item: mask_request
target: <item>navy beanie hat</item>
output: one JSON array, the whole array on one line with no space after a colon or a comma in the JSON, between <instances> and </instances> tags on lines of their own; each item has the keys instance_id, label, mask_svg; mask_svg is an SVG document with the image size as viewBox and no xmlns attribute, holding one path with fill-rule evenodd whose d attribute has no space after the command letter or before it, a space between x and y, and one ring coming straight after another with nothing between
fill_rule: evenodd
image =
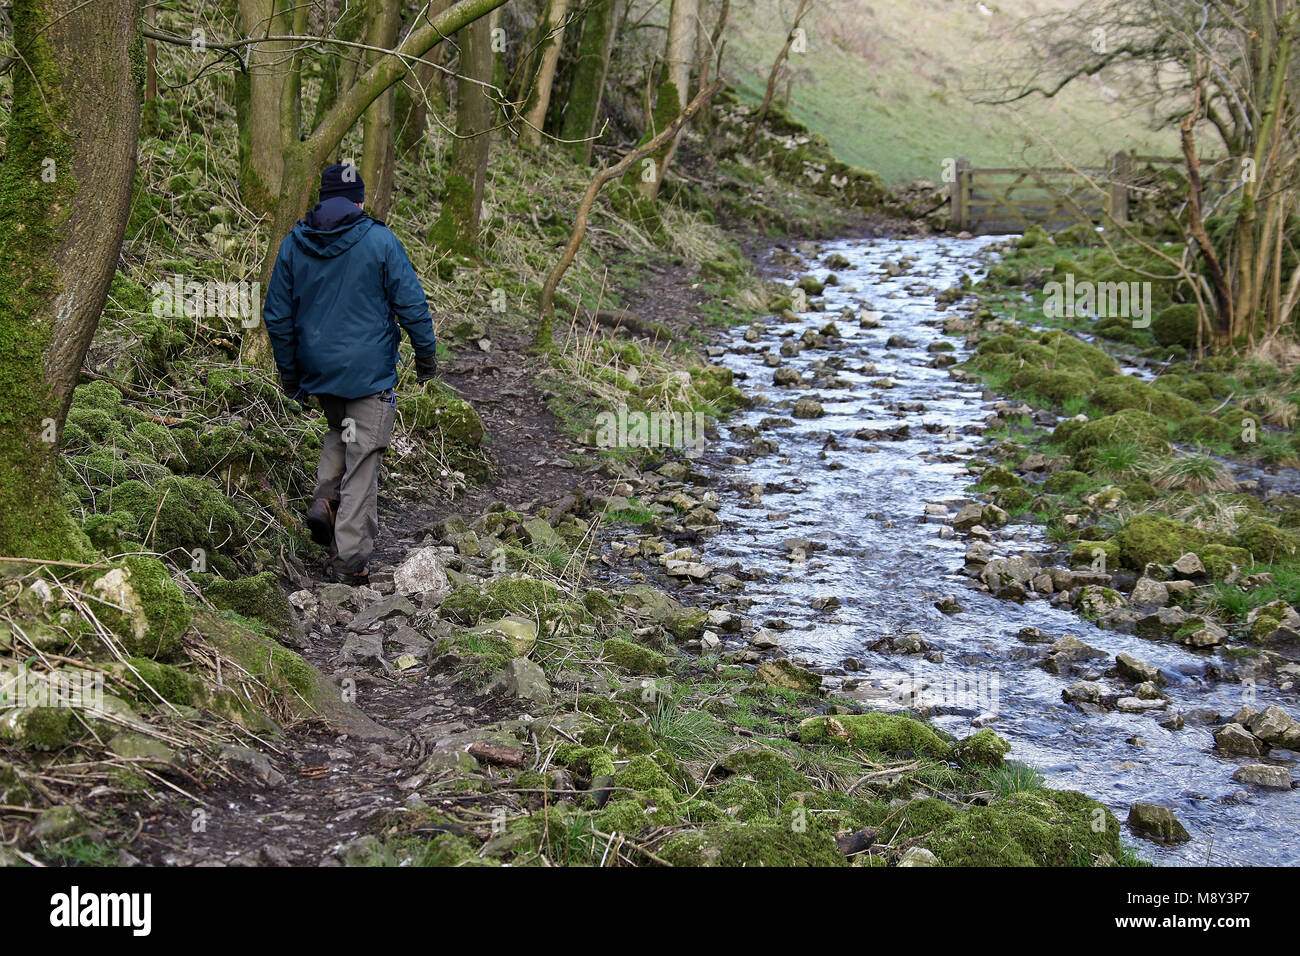
<instances>
[{"instance_id":1,"label":"navy beanie hat","mask_svg":"<svg viewBox=\"0 0 1300 956\"><path fill-rule=\"evenodd\" d=\"M362 203L364 199L364 183L357 168L350 164L331 164L322 171L319 198L321 202L337 196L346 198L356 203Z\"/></svg>"}]
</instances>

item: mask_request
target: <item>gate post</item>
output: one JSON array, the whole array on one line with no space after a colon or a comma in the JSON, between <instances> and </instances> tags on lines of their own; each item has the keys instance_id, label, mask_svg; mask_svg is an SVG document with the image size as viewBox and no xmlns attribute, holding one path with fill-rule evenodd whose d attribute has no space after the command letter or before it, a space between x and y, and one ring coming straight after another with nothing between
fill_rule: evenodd
<instances>
[{"instance_id":1,"label":"gate post","mask_svg":"<svg viewBox=\"0 0 1300 956\"><path fill-rule=\"evenodd\" d=\"M1129 222L1128 195L1128 187L1132 173L1132 153L1121 151L1113 154L1111 162L1108 210L1109 215L1115 222L1124 223Z\"/></svg>"},{"instance_id":2,"label":"gate post","mask_svg":"<svg viewBox=\"0 0 1300 956\"><path fill-rule=\"evenodd\" d=\"M955 170L955 181L952 185L951 201L953 225L955 231L965 231L969 229L970 212L969 208L971 184L971 165L968 159L964 157L957 158Z\"/></svg>"}]
</instances>

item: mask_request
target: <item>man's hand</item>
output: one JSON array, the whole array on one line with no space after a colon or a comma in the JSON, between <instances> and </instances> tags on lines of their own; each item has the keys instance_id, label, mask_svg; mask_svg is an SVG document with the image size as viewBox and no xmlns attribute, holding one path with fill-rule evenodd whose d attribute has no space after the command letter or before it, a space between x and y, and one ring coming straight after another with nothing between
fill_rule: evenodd
<instances>
[{"instance_id":1,"label":"man's hand","mask_svg":"<svg viewBox=\"0 0 1300 956\"><path fill-rule=\"evenodd\" d=\"M310 395L295 382L282 382L282 389L288 400L287 404L290 410L300 413L305 412Z\"/></svg>"},{"instance_id":2,"label":"man's hand","mask_svg":"<svg viewBox=\"0 0 1300 956\"><path fill-rule=\"evenodd\" d=\"M430 353L424 356L418 355L415 356L415 366L417 383L424 383L436 377L438 369L438 365L436 354Z\"/></svg>"}]
</instances>

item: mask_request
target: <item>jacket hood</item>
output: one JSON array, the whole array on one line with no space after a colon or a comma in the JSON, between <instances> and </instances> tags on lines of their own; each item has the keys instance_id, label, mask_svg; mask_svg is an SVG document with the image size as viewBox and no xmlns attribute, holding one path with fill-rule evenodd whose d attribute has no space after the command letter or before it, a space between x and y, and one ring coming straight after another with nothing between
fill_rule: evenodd
<instances>
[{"instance_id":1,"label":"jacket hood","mask_svg":"<svg viewBox=\"0 0 1300 956\"><path fill-rule=\"evenodd\" d=\"M322 258L331 258L348 250L368 232L374 221L353 202L343 197L333 197L320 203L308 213L305 219L298 222L291 233L299 246L311 255Z\"/></svg>"}]
</instances>

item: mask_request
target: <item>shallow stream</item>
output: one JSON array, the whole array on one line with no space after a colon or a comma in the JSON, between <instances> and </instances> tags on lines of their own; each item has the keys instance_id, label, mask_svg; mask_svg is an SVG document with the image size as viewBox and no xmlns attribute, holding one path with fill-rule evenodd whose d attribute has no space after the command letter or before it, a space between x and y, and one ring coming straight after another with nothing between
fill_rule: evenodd
<instances>
[{"instance_id":1,"label":"shallow stream","mask_svg":"<svg viewBox=\"0 0 1300 956\"><path fill-rule=\"evenodd\" d=\"M1262 709L1273 702L1296 715L1295 699L1273 699L1271 687L1250 688L1205 677L1212 654L1103 629L1043 599L1016 604L974 589L963 568L968 538L945 531L947 518L926 515L926 505L947 505L950 515L972 498L967 463L976 454L991 406L980 386L954 380L947 368L933 367L932 342L953 342L959 360L967 355L961 337L945 336L935 296L968 273L975 279L985 270L978 253L998 237L974 239L871 239L824 243L801 271L839 279L824 292L825 311L800 314L800 325L770 320L757 342L745 340L743 327L730 332L721 358L759 401L723 427L727 446L750 446L749 425L780 446L776 453L756 456L726 475L731 488L762 487L723 494L722 530L709 541L708 561L763 572L745 588L751 621L778 619L792 626L776 635L785 652L833 675L827 682L875 706L930 705L936 725L962 737L984 722L1014 745L1010 758L1036 768L1053 788L1079 790L1107 803L1122 821L1135 800L1167 802L1192 834L1192 842L1169 849L1126 836L1144 856L1164 865L1300 864L1300 791L1266 792L1232 781L1236 766L1260 760L1218 756L1203 710L1229 716L1247 701ZM1157 721L1168 711L1085 713L1062 700L1062 690L1082 678L1052 674L1033 663L1041 650L1016 638L1029 625L1055 636L1073 634L1111 657L1124 651L1164 671L1169 707L1187 717L1183 730L1164 730ZM807 349L780 362L804 376L802 387L776 388L764 351L779 352L783 334L819 328L834 320L843 339L833 350ZM993 536L997 556L1048 550L1042 526L1014 521ZM935 654L878 653L870 648L882 638L918 634ZM825 416L760 427L764 418L789 416L798 397L819 400ZM879 327L863 328L838 314L845 307L879 313ZM828 387L813 374L827 359L842 366L828 373L848 387ZM862 428L886 432L907 425L906 438L854 438ZM934 607L941 595L956 595L963 610L949 617ZM850 263L832 270L822 264L836 252ZM814 542L791 557L790 538ZM816 599L831 597L841 605L818 611ZM892 276L886 265L903 261L903 274Z\"/></svg>"}]
</instances>

